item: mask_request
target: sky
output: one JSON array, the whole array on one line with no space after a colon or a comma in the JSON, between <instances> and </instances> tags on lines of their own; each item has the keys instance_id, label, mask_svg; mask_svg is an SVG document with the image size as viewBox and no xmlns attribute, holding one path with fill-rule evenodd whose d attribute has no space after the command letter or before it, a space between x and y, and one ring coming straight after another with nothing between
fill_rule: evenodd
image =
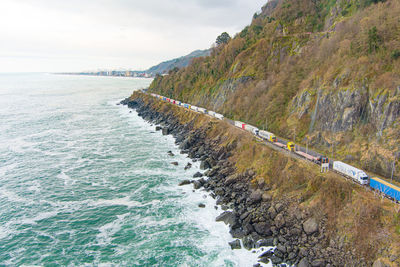
<instances>
[{"instance_id":1,"label":"sky","mask_svg":"<svg viewBox=\"0 0 400 267\"><path fill-rule=\"evenodd\" d=\"M144 70L163 61L182 56L198 49L207 49L214 43L217 36L225 31L232 36L250 24L253 14L261 9L268 0L102 0L0 0L0 72L67 72L106 69L121 69Z\"/></svg>"}]
</instances>

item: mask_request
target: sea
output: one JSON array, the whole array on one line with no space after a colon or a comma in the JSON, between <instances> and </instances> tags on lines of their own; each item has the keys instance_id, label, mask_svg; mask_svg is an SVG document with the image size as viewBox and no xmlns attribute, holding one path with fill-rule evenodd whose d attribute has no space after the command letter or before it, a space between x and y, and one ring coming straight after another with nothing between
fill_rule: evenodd
<instances>
[{"instance_id":1,"label":"sea","mask_svg":"<svg viewBox=\"0 0 400 267\"><path fill-rule=\"evenodd\" d=\"M199 162L193 162L185 154L181 154L172 136L165 136L152 125L140 118L136 112L117 104L136 90L146 88L153 80L142 78L135 78L61 75L45 73L2 73L0 77L0 266L251 266L257 262L258 253L242 249L233 251L227 243L233 240L226 225L214 220L222 211L208 193L202 190L194 191L192 185L178 186L179 181L190 178L199 170ZM184 167L191 161L193 168L185 171ZM174 157L169 156L167 151L173 151ZM178 161L178 166L171 165L172 161ZM200 208L201 203L207 207Z\"/></svg>"}]
</instances>

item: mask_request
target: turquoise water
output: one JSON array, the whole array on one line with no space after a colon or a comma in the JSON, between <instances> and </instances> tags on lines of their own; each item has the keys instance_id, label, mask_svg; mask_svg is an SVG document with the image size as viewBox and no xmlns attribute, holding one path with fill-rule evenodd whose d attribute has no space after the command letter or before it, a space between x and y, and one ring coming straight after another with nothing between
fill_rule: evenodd
<instances>
[{"instance_id":1,"label":"turquoise water","mask_svg":"<svg viewBox=\"0 0 400 267\"><path fill-rule=\"evenodd\" d=\"M6 265L133 266L251 266L255 261L255 254L242 250L233 252L226 242L232 240L225 225L213 220L222 211L214 209L215 201L201 191L193 192L191 186L177 187L179 181L189 178L199 170L196 162L190 170L184 171L184 166L192 160L180 154L171 136L164 136L124 106L115 105L122 99L130 95L131 91L148 86L152 80L102 77L68 76L45 74L0 74L0 265ZM170 149L176 155L172 158L166 154ZM206 203L206 209L199 208L198 203ZM171 161L179 161L179 166L170 165Z\"/></svg>"}]
</instances>

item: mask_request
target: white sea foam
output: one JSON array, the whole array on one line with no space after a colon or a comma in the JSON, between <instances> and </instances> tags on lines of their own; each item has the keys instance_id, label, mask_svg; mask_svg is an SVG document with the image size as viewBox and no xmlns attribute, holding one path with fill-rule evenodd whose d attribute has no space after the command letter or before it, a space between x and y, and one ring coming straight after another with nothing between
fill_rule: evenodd
<instances>
[{"instance_id":1,"label":"white sea foam","mask_svg":"<svg viewBox=\"0 0 400 267\"><path fill-rule=\"evenodd\" d=\"M113 235L119 231L124 222L125 217L129 215L129 213L126 213L121 215L117 215L117 219L98 228L99 234L96 235L96 240L99 245L110 244L112 241L112 235Z\"/></svg>"},{"instance_id":2,"label":"white sea foam","mask_svg":"<svg viewBox=\"0 0 400 267\"><path fill-rule=\"evenodd\" d=\"M18 165L18 163L11 163L13 164L3 165L5 166L0 166L0 180L2 176L3 177L8 173L15 169Z\"/></svg>"},{"instance_id":3,"label":"white sea foam","mask_svg":"<svg viewBox=\"0 0 400 267\"><path fill-rule=\"evenodd\" d=\"M50 218L55 216L59 213L56 211L51 211L47 212L41 212L36 215L36 216L29 218L24 217L24 218L15 221L19 224L37 224L38 221Z\"/></svg>"},{"instance_id":4,"label":"white sea foam","mask_svg":"<svg viewBox=\"0 0 400 267\"><path fill-rule=\"evenodd\" d=\"M127 197L112 199L102 199L96 200L92 202L92 205L97 206L109 206L118 205L130 207L139 207L143 204L137 201L132 200L131 201L129 196L125 196Z\"/></svg>"},{"instance_id":5,"label":"white sea foam","mask_svg":"<svg viewBox=\"0 0 400 267\"><path fill-rule=\"evenodd\" d=\"M64 171L61 171L61 173L57 175L57 179L58 178L64 181L64 185L66 186L73 185L76 183L76 180L72 179L69 175L65 174Z\"/></svg>"},{"instance_id":6,"label":"white sea foam","mask_svg":"<svg viewBox=\"0 0 400 267\"><path fill-rule=\"evenodd\" d=\"M200 190L193 192L191 186L182 187L182 191L186 192L186 201L188 207L185 210L185 219L196 224L199 229L203 229L210 234L199 245L205 252L211 248L219 250L219 256L212 265L221 266L227 265L225 261L233 262L237 266L250 266L258 262L258 257L261 253L261 249L249 251L245 249L233 250L230 247L228 243L234 240L229 233L229 227L222 222L216 222L215 218L223 211L219 208L215 210L216 202L207 192ZM199 208L198 205L200 203L206 204L206 208ZM261 264L263 266L272 266L272 264L269 265Z\"/></svg>"},{"instance_id":7,"label":"white sea foam","mask_svg":"<svg viewBox=\"0 0 400 267\"><path fill-rule=\"evenodd\" d=\"M3 187L4 188L0 188L0 198L5 197L3 198L7 198L10 202L20 202L25 203L32 202L32 201L20 196L13 191L9 190L8 189Z\"/></svg>"}]
</instances>

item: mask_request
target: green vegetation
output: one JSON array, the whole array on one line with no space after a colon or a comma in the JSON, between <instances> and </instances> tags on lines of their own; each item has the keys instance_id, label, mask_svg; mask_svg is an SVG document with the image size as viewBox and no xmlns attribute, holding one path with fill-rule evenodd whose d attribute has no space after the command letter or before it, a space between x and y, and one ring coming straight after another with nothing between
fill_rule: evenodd
<instances>
[{"instance_id":1,"label":"green vegetation","mask_svg":"<svg viewBox=\"0 0 400 267\"><path fill-rule=\"evenodd\" d=\"M231 37L230 36L227 32L223 32L222 34L217 37L216 42L217 45L226 44L230 41Z\"/></svg>"}]
</instances>

